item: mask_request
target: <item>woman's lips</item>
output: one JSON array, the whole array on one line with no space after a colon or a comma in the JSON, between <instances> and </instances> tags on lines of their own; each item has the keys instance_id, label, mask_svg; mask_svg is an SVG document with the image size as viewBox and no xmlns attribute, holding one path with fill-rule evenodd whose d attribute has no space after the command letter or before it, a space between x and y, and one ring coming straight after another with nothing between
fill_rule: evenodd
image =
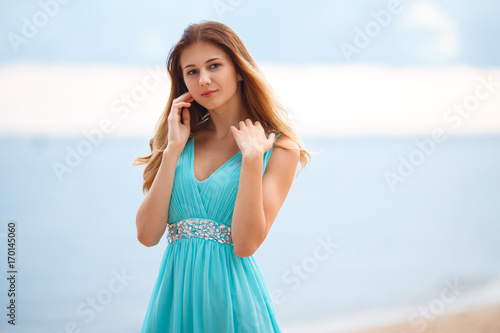
<instances>
[{"instance_id":1,"label":"woman's lips","mask_svg":"<svg viewBox=\"0 0 500 333\"><path fill-rule=\"evenodd\" d=\"M212 97L217 91L218 90L213 90L211 91L207 91L207 92L202 94L203 97L208 98Z\"/></svg>"}]
</instances>

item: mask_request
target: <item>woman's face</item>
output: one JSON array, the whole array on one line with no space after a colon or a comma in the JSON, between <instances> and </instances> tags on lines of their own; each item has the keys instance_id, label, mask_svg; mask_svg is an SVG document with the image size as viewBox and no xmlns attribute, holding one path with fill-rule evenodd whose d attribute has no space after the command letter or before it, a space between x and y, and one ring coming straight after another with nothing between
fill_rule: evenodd
<instances>
[{"instance_id":1,"label":"woman's face","mask_svg":"<svg viewBox=\"0 0 500 333\"><path fill-rule=\"evenodd\" d=\"M195 100L201 105L209 110L211 110L223 105L236 96L239 82L242 78L238 75L231 59L224 51L213 43L201 41L187 47L182 52L180 59L180 65L182 70L184 81L189 91ZM208 91L216 91L213 93L203 94Z\"/></svg>"}]
</instances>

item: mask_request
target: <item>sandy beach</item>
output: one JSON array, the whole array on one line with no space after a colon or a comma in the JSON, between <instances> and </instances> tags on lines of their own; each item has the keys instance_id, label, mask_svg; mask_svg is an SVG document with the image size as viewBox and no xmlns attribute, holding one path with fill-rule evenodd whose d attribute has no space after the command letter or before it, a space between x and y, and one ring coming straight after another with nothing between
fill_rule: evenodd
<instances>
[{"instance_id":1,"label":"sandy beach","mask_svg":"<svg viewBox=\"0 0 500 333\"><path fill-rule=\"evenodd\" d=\"M416 326L411 326L409 322L383 327L369 329L353 332L354 333L410 333L414 332L427 333L500 333L500 306L493 306L474 310L466 312L462 312L438 317L431 321L428 321L424 330L420 327L420 331Z\"/></svg>"}]
</instances>

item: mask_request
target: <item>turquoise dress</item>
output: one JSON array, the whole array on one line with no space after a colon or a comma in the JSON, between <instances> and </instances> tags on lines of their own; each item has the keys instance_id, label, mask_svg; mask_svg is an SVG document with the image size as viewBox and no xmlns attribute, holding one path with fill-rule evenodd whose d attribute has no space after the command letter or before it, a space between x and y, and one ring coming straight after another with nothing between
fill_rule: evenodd
<instances>
[{"instance_id":1,"label":"turquoise dress","mask_svg":"<svg viewBox=\"0 0 500 333\"><path fill-rule=\"evenodd\" d=\"M219 168L207 179L200 181L194 177L194 138L189 138L179 159L176 168L169 210L167 229L167 245L163 256L142 327L141 333L182 333L281 332L274 306L271 299L270 292L258 262L254 256L240 257L235 255L231 237L231 223L238 188L242 157L240 151ZM264 174L272 149L263 154L263 174Z\"/></svg>"}]
</instances>

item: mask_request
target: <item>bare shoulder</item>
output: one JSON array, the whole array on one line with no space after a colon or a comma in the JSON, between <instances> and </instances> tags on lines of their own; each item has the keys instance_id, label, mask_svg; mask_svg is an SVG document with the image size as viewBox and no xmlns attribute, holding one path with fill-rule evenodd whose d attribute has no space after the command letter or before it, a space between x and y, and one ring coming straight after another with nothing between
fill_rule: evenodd
<instances>
[{"instance_id":1,"label":"bare shoulder","mask_svg":"<svg viewBox=\"0 0 500 333\"><path fill-rule=\"evenodd\" d=\"M300 154L299 145L294 141L290 138L281 135L276 139L268 164L267 169L270 169L270 173L276 172L280 173L284 170L289 170L293 173L295 170L300 158ZM278 147L277 144L281 146L283 147Z\"/></svg>"},{"instance_id":2,"label":"bare shoulder","mask_svg":"<svg viewBox=\"0 0 500 333\"><path fill-rule=\"evenodd\" d=\"M283 135L280 135L276 140L275 145L276 143L289 149L284 149L280 147L275 147L276 149L283 150L300 153L298 149L299 149L299 147L297 143L290 138ZM292 150L288 150L290 149L294 149Z\"/></svg>"}]
</instances>

